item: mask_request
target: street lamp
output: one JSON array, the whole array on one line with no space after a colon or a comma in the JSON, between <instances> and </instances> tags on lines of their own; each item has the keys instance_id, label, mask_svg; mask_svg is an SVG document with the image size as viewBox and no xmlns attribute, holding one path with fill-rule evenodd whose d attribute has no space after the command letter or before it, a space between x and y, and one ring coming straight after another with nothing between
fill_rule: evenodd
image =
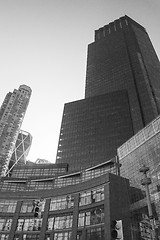
<instances>
[{"instance_id":1,"label":"street lamp","mask_svg":"<svg viewBox=\"0 0 160 240\"><path fill-rule=\"evenodd\" d=\"M147 172L149 171L149 167L146 167L145 165L138 170L144 174L144 178L141 180L141 184L144 186L145 186L146 193L147 203L148 209L148 213L150 221L152 228L152 239L154 240L156 239L155 228L153 216L153 213L151 204L151 200L149 191L149 187L147 187L151 184L151 180L148 176L147 178Z\"/></svg>"}]
</instances>

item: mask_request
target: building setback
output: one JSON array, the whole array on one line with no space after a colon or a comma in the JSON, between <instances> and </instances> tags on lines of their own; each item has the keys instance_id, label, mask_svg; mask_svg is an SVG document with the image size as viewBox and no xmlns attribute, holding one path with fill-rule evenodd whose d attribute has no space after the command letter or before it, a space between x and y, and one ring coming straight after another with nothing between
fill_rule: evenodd
<instances>
[{"instance_id":1,"label":"building setback","mask_svg":"<svg viewBox=\"0 0 160 240\"><path fill-rule=\"evenodd\" d=\"M88 167L100 163L109 159L116 155L116 149L127 140L154 119L160 112L160 64L154 49L147 33L143 27L127 16L125 16L95 31L95 41L88 46L88 50L85 93L85 99L65 104L60 134L56 162L61 163L65 162L69 163L70 170L78 170L86 166Z\"/></svg>"},{"instance_id":2,"label":"building setback","mask_svg":"<svg viewBox=\"0 0 160 240\"><path fill-rule=\"evenodd\" d=\"M57 162L62 164L64 160L69 164L69 170L74 171L84 169L87 167L93 166L97 164L102 163L110 159L115 155L117 148L133 135L133 128L131 119L130 114L127 91L122 91L114 92L107 94L89 98L66 104L64 108L63 118L61 128L61 133L59 141L59 147L57 157L58 157Z\"/></svg>"},{"instance_id":3,"label":"building setback","mask_svg":"<svg viewBox=\"0 0 160 240\"><path fill-rule=\"evenodd\" d=\"M31 94L31 88L25 85L21 85L18 90L15 89L12 93L10 92L7 94L4 100L0 110L0 176L5 176L7 172L10 160L12 156L20 129L23 120L29 101Z\"/></svg>"}]
</instances>

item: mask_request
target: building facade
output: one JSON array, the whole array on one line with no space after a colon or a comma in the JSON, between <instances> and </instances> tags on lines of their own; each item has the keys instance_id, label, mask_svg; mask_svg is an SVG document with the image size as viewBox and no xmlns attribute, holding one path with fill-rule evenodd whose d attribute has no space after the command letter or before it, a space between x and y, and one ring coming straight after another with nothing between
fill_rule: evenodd
<instances>
[{"instance_id":1,"label":"building facade","mask_svg":"<svg viewBox=\"0 0 160 240\"><path fill-rule=\"evenodd\" d=\"M29 101L31 94L31 88L25 85L21 85L18 90L15 89L12 93L10 92L7 94L1 107L0 112L0 176L5 176L8 170L9 163L11 159L15 146L20 129Z\"/></svg>"},{"instance_id":2,"label":"building facade","mask_svg":"<svg viewBox=\"0 0 160 240\"><path fill-rule=\"evenodd\" d=\"M35 164L37 167L29 166L28 167L16 166L13 170L12 178L5 177L1 179L0 193L0 239L3 240L87 240L107 240L111 239L111 234L110 223L114 220L122 220L124 239L130 239L131 235L130 229L129 206L129 195L124 194L129 190L129 184L128 180L110 172L116 173L116 168L113 163L111 168L111 162L107 162L81 172L70 174L66 172L66 165L62 164L57 165L51 164ZM19 186L26 185L25 189ZM28 184L32 182L32 186ZM36 170L39 169L39 174Z\"/></svg>"},{"instance_id":3,"label":"building facade","mask_svg":"<svg viewBox=\"0 0 160 240\"><path fill-rule=\"evenodd\" d=\"M56 160L57 163L68 162L71 170L75 171L86 166L88 167L102 162L108 160L116 155L116 149L155 118L160 113L160 64L152 44L146 31L142 26L127 16L125 16L95 31L95 41L88 46L88 50L85 93L85 99L65 104L62 120Z\"/></svg>"},{"instance_id":4,"label":"building facade","mask_svg":"<svg viewBox=\"0 0 160 240\"><path fill-rule=\"evenodd\" d=\"M146 198L146 193L145 186L140 183L144 177L140 170L144 166L149 167L148 176L151 180L151 184L149 186L149 190L153 215L156 230L159 237L160 237L160 190L160 116L159 116L149 124L121 146L117 150L119 161L121 165L120 171L122 176L129 179L130 185L133 189L140 189L135 191L131 198L132 208L132 214L131 216L132 220L133 234L135 238L139 239L137 235L138 231L143 223L144 226L145 220L149 222L148 215L148 210ZM144 234L144 229L141 229L141 238Z\"/></svg>"}]
</instances>

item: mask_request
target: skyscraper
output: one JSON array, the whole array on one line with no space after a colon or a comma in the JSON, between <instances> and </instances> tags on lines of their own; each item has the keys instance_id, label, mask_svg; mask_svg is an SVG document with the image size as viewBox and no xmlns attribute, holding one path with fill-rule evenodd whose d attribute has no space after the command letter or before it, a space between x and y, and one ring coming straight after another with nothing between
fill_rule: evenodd
<instances>
[{"instance_id":1,"label":"skyscraper","mask_svg":"<svg viewBox=\"0 0 160 240\"><path fill-rule=\"evenodd\" d=\"M5 176L7 172L10 160L13 153L22 122L28 105L31 94L31 88L25 85L21 85L17 91L16 88L13 92L9 92L6 96L1 107L0 112L0 176Z\"/></svg>"},{"instance_id":2,"label":"skyscraper","mask_svg":"<svg viewBox=\"0 0 160 240\"><path fill-rule=\"evenodd\" d=\"M85 99L70 103L65 104L59 140L57 155L57 163L69 162L70 170L77 170L103 162L115 156L116 154L116 149L127 140L154 119L160 112L160 64L152 44L146 31L142 26L127 16L125 16L95 31L95 41L88 46L88 50L85 93Z\"/></svg>"},{"instance_id":3,"label":"skyscraper","mask_svg":"<svg viewBox=\"0 0 160 240\"><path fill-rule=\"evenodd\" d=\"M95 31L95 42L89 45L88 50L86 85L85 97L89 97L119 90L127 89L128 98L134 130L136 132L155 118L160 111L160 64L154 49L147 33L145 29L140 25L127 16L125 16Z\"/></svg>"},{"instance_id":4,"label":"skyscraper","mask_svg":"<svg viewBox=\"0 0 160 240\"><path fill-rule=\"evenodd\" d=\"M7 176L8 174L10 175L13 169L16 164L21 165L22 165L26 164L27 158L32 142L32 138L31 134L25 131L21 130L20 131L17 138L14 150L9 163L9 167L7 172Z\"/></svg>"}]
</instances>

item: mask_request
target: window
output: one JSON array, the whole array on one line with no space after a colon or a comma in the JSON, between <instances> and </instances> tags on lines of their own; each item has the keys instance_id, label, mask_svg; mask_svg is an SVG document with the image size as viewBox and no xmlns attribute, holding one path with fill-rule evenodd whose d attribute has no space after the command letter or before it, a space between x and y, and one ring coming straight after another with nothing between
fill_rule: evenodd
<instances>
[{"instance_id":1,"label":"window","mask_svg":"<svg viewBox=\"0 0 160 240\"><path fill-rule=\"evenodd\" d=\"M45 240L51 240L50 235L48 234L45 235Z\"/></svg>"},{"instance_id":2,"label":"window","mask_svg":"<svg viewBox=\"0 0 160 240\"><path fill-rule=\"evenodd\" d=\"M74 205L74 200L72 196L71 195L67 195L65 196L64 196L56 198L51 199L50 206L50 211L58 210L63 209L72 208Z\"/></svg>"},{"instance_id":3,"label":"window","mask_svg":"<svg viewBox=\"0 0 160 240\"><path fill-rule=\"evenodd\" d=\"M48 225L47 230L58 229L63 229L72 228L73 216L74 215L69 214L71 215L63 215L59 216L51 217L48 218Z\"/></svg>"},{"instance_id":4,"label":"window","mask_svg":"<svg viewBox=\"0 0 160 240\"><path fill-rule=\"evenodd\" d=\"M54 217L49 217L48 219L48 223L47 230L52 230L53 229Z\"/></svg>"},{"instance_id":5,"label":"window","mask_svg":"<svg viewBox=\"0 0 160 240\"><path fill-rule=\"evenodd\" d=\"M20 183L8 182L3 181L1 184L1 190L4 191L13 191L14 192L19 191L23 191L24 189L24 183L18 182Z\"/></svg>"},{"instance_id":6,"label":"window","mask_svg":"<svg viewBox=\"0 0 160 240\"><path fill-rule=\"evenodd\" d=\"M86 232L86 237L87 235L86 239L89 240L98 240L99 239L104 240L105 239L104 236L104 226L102 226L97 228L93 227L95 228L91 227L93 228L88 228Z\"/></svg>"},{"instance_id":7,"label":"window","mask_svg":"<svg viewBox=\"0 0 160 240\"><path fill-rule=\"evenodd\" d=\"M23 201L21 208L21 213L32 212L34 211L35 203L35 201L39 201L40 202L39 207L41 212L45 211L44 210L45 204L45 199L43 200L38 200L40 199L36 200L38 199L34 200L36 199L32 200Z\"/></svg>"},{"instance_id":8,"label":"window","mask_svg":"<svg viewBox=\"0 0 160 240\"><path fill-rule=\"evenodd\" d=\"M36 182L38 181L34 181L28 182L27 188L28 186L29 190L30 191L39 190L43 189L41 190L48 189L53 189L53 180L49 180L51 181L40 181Z\"/></svg>"},{"instance_id":9,"label":"window","mask_svg":"<svg viewBox=\"0 0 160 240\"><path fill-rule=\"evenodd\" d=\"M78 231L76 236L76 240L80 240L82 235L82 230L80 231Z\"/></svg>"},{"instance_id":10,"label":"window","mask_svg":"<svg viewBox=\"0 0 160 240\"><path fill-rule=\"evenodd\" d=\"M13 240L20 240L20 235L17 234L15 235Z\"/></svg>"},{"instance_id":11,"label":"window","mask_svg":"<svg viewBox=\"0 0 160 240\"><path fill-rule=\"evenodd\" d=\"M54 229L61 229L70 228L72 227L72 223L73 217L72 215L67 215L69 216L63 215L65 216L59 216L55 217Z\"/></svg>"},{"instance_id":12,"label":"window","mask_svg":"<svg viewBox=\"0 0 160 240\"><path fill-rule=\"evenodd\" d=\"M9 235L7 234L0 234L0 240L9 240Z\"/></svg>"},{"instance_id":13,"label":"window","mask_svg":"<svg viewBox=\"0 0 160 240\"><path fill-rule=\"evenodd\" d=\"M24 234L22 240L30 240L28 239L35 240L39 240L39 234Z\"/></svg>"},{"instance_id":14,"label":"window","mask_svg":"<svg viewBox=\"0 0 160 240\"><path fill-rule=\"evenodd\" d=\"M80 197L79 206L81 206L89 204L96 202L98 202L104 200L104 186L100 187L99 187L95 189L87 191L80 193Z\"/></svg>"},{"instance_id":15,"label":"window","mask_svg":"<svg viewBox=\"0 0 160 240\"><path fill-rule=\"evenodd\" d=\"M54 240L70 240L71 238L71 232L62 232L60 233L55 233L54 236Z\"/></svg>"},{"instance_id":16,"label":"window","mask_svg":"<svg viewBox=\"0 0 160 240\"><path fill-rule=\"evenodd\" d=\"M10 218L0 218L0 231L10 231L12 222L12 219Z\"/></svg>"},{"instance_id":17,"label":"window","mask_svg":"<svg viewBox=\"0 0 160 240\"><path fill-rule=\"evenodd\" d=\"M0 212L11 212L9 213L15 212L16 207L17 203L17 201L13 200L0 200Z\"/></svg>"},{"instance_id":18,"label":"window","mask_svg":"<svg viewBox=\"0 0 160 240\"><path fill-rule=\"evenodd\" d=\"M28 201L23 201L21 208L21 212L24 213L29 212L33 212L34 208L34 204L33 206L34 201L32 200Z\"/></svg>"},{"instance_id":19,"label":"window","mask_svg":"<svg viewBox=\"0 0 160 240\"><path fill-rule=\"evenodd\" d=\"M78 222L78 227L81 227L93 225L104 223L104 207L100 206L102 207L97 207L84 212L84 211L79 213Z\"/></svg>"},{"instance_id":20,"label":"window","mask_svg":"<svg viewBox=\"0 0 160 240\"><path fill-rule=\"evenodd\" d=\"M40 231L42 224L42 218L34 219L36 218L29 218L23 219L25 218L22 218L18 219L17 227L17 231Z\"/></svg>"}]
</instances>

